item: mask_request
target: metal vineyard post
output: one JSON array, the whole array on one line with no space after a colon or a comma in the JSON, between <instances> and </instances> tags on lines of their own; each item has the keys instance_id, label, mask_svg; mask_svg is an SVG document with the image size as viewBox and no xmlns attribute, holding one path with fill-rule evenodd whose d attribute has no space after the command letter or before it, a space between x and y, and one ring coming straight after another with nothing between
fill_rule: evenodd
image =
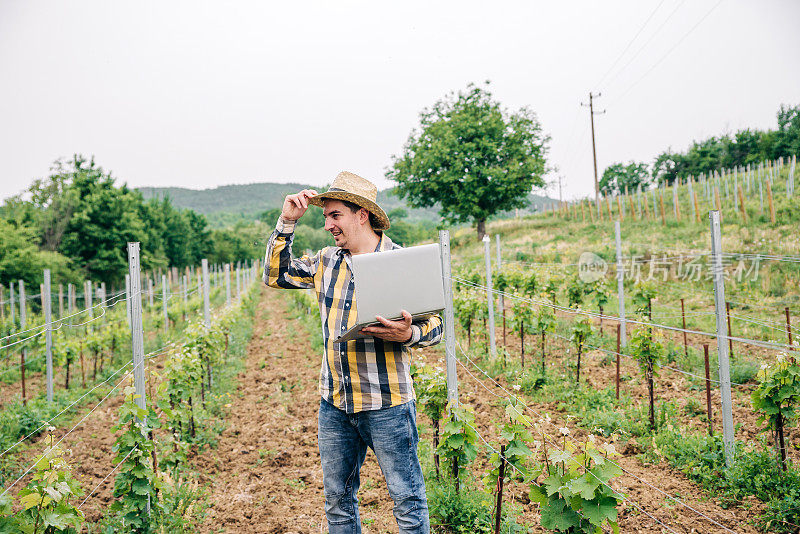
<instances>
[{"instance_id":1,"label":"metal vineyard post","mask_svg":"<svg viewBox=\"0 0 800 534\"><path fill-rule=\"evenodd\" d=\"M53 377L52 354L52 328L51 305L51 274L49 269L44 269L43 274L43 286L42 301L45 318L45 335L46 357L46 371L47 393L47 402L53 402Z\"/></svg>"},{"instance_id":2,"label":"metal vineyard post","mask_svg":"<svg viewBox=\"0 0 800 534\"><path fill-rule=\"evenodd\" d=\"M452 409L458 407L457 361L456 363L455 345L454 316L451 271L450 243L449 230L440 230L439 235L445 303L444 329L446 360L447 390L448 406Z\"/></svg>"},{"instance_id":3,"label":"metal vineyard post","mask_svg":"<svg viewBox=\"0 0 800 534\"><path fill-rule=\"evenodd\" d=\"M624 287L624 267L622 262L621 243L621 237L620 222L615 220L616 261L618 294L619 318L621 341L621 347L627 347L625 312Z\"/></svg>"},{"instance_id":4,"label":"metal vineyard post","mask_svg":"<svg viewBox=\"0 0 800 534\"><path fill-rule=\"evenodd\" d=\"M733 466L735 451L730 374L730 367L728 350L725 307L724 274L722 263L720 216L719 211L712 210L709 215L710 220L712 273L713 274L718 357L719 361L719 376L722 405L723 437L726 465L729 468Z\"/></svg>"},{"instance_id":5,"label":"metal vineyard post","mask_svg":"<svg viewBox=\"0 0 800 534\"><path fill-rule=\"evenodd\" d=\"M483 238L485 258L487 297L488 317L487 326L489 338L490 350L490 354L494 359L497 355L495 338L494 303L494 298L492 286L491 264L490 239L487 233Z\"/></svg>"}]
</instances>

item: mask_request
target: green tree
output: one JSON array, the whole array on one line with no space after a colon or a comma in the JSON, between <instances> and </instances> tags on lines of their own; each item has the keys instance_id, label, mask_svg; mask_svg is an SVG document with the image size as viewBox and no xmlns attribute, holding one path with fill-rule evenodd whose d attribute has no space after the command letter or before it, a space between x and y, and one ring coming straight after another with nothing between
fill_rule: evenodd
<instances>
[{"instance_id":1,"label":"green tree","mask_svg":"<svg viewBox=\"0 0 800 534\"><path fill-rule=\"evenodd\" d=\"M56 252L46 251L41 251L36 244L36 229L31 227L17 227L5 220L0 218L0 282L6 288L10 282L24 281L28 287L36 287L43 281L43 268L51 269L54 279L68 279L76 282L79 278L72 268L69 259Z\"/></svg>"},{"instance_id":2,"label":"green tree","mask_svg":"<svg viewBox=\"0 0 800 534\"><path fill-rule=\"evenodd\" d=\"M153 248L144 239L145 227L140 216L141 196L129 190L124 186L117 188L111 175L91 161L76 156L73 162L74 168L70 170L73 189L79 201L66 227L60 251L74 261L76 265L84 270L90 279L120 283L127 271L127 258L126 247L128 241L142 241L142 268L150 268Z\"/></svg>"},{"instance_id":3,"label":"green tree","mask_svg":"<svg viewBox=\"0 0 800 534\"><path fill-rule=\"evenodd\" d=\"M650 178L647 164L643 163L637 163L632 161L626 165L619 163L615 163L606 168L599 183L600 191L607 195L612 194L623 194L627 190L632 193L640 184L643 188L650 183Z\"/></svg>"},{"instance_id":4,"label":"green tree","mask_svg":"<svg viewBox=\"0 0 800 534\"><path fill-rule=\"evenodd\" d=\"M484 236L486 219L499 212L525 207L531 188L544 186L545 156L549 139L543 132L535 114L526 107L512 113L502 107L486 89L470 84L465 91L450 94L420 114L420 127L411 133L401 156L395 156L387 177L397 182L396 194L406 199L411 207L432 207L438 203L444 223L473 222L477 227L478 240Z\"/></svg>"},{"instance_id":5,"label":"green tree","mask_svg":"<svg viewBox=\"0 0 800 534\"><path fill-rule=\"evenodd\" d=\"M778 129L775 150L775 157L788 157L792 155L800 155L800 105L792 106L781 105L777 114Z\"/></svg>"}]
</instances>

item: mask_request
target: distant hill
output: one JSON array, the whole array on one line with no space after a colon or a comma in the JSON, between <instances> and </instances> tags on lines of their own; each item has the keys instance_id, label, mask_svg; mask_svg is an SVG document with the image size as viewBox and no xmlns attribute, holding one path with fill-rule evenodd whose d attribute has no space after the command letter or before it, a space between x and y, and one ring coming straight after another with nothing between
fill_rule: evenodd
<instances>
[{"instance_id":1,"label":"distant hill","mask_svg":"<svg viewBox=\"0 0 800 534\"><path fill-rule=\"evenodd\" d=\"M325 188L296 183L253 183L221 186L211 189L198 190L175 187L142 187L138 189L146 199L168 197L177 208L188 208L207 216L210 226L217 228L231 226L241 221L248 222L255 220L262 211L281 206L285 196L305 188L324 190ZM404 208L408 214L406 221L415 222L424 220L439 221L438 208L410 209L405 202L392 194L392 187L378 192L377 202L387 212L397 208ZM533 213L540 210L543 204L548 205L557 201L547 197L530 194L530 208L520 210L520 214Z\"/></svg>"}]
</instances>

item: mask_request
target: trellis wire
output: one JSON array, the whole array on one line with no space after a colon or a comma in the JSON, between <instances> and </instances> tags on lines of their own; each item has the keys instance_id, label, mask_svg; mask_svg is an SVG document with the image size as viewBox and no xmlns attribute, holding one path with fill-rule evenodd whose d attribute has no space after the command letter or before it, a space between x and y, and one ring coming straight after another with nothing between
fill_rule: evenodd
<instances>
[{"instance_id":1,"label":"trellis wire","mask_svg":"<svg viewBox=\"0 0 800 534\"><path fill-rule=\"evenodd\" d=\"M114 467L94 488L85 498L78 507L80 511L82 507L86 502L97 490L125 461L134 451L138 449L138 444L136 444L128 453L125 457L118 462Z\"/></svg>"},{"instance_id":2,"label":"trellis wire","mask_svg":"<svg viewBox=\"0 0 800 534\"><path fill-rule=\"evenodd\" d=\"M661 329L682 332L715 338L717 337L717 333L693 330L656 323L645 322L632 319L624 319L616 316L597 313L585 310L579 310L554 304L546 300L532 299L519 296L496 290L492 290L492 293L501 294L505 297L542 306L546 306L557 310L576 315L584 315L597 318L601 317L617 321L624 321L628 323L646 326L650 326ZM783 349L788 349L793 348L787 344L772 342L768 342L735 336L726 336L726 339L730 339L734 341L770 349L774 350ZM457 277L452 277L453 281L487 291L488 287Z\"/></svg>"},{"instance_id":3,"label":"trellis wire","mask_svg":"<svg viewBox=\"0 0 800 534\"><path fill-rule=\"evenodd\" d=\"M726 527L680 500L672 496L643 479L631 473L615 462L608 460L612 464L617 465L623 472L636 479L688 509L700 516L730 532L735 532ZM546 421L541 414L520 399L518 396L511 393L479 366L468 356L459 342L458 346L463 356L474 366L479 370L498 387L511 397L512 397L525 407L534 413L541 419ZM493 392L492 393L499 398L503 398ZM548 423L555 427L554 423L550 422Z\"/></svg>"}]
</instances>

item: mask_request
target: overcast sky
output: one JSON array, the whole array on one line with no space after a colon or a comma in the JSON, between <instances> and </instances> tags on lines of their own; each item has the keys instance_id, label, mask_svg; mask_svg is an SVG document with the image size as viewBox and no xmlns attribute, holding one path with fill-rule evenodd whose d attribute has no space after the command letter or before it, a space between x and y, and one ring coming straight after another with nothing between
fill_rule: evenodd
<instances>
[{"instance_id":1,"label":"overcast sky","mask_svg":"<svg viewBox=\"0 0 800 534\"><path fill-rule=\"evenodd\" d=\"M692 140L746 127L773 128L780 103L800 105L800 2L793 0L672 0L537 2L381 2L377 1L275 2L157 2L0 0L0 198L25 190L32 180L46 175L53 161L77 153L95 156L98 163L132 186L175 186L202 188L235 183L299 181L314 184L328 183L341 169L351 170L375 181L382 188L392 184L383 177L393 154L399 154L422 109L451 91L490 79L493 95L509 108L531 107L552 139L548 159L564 177L564 198L593 194L593 181L588 109L580 107L590 91L603 92L596 105L608 113L596 117L598 171L615 161L651 160L667 147L684 150Z\"/></svg>"}]
</instances>

